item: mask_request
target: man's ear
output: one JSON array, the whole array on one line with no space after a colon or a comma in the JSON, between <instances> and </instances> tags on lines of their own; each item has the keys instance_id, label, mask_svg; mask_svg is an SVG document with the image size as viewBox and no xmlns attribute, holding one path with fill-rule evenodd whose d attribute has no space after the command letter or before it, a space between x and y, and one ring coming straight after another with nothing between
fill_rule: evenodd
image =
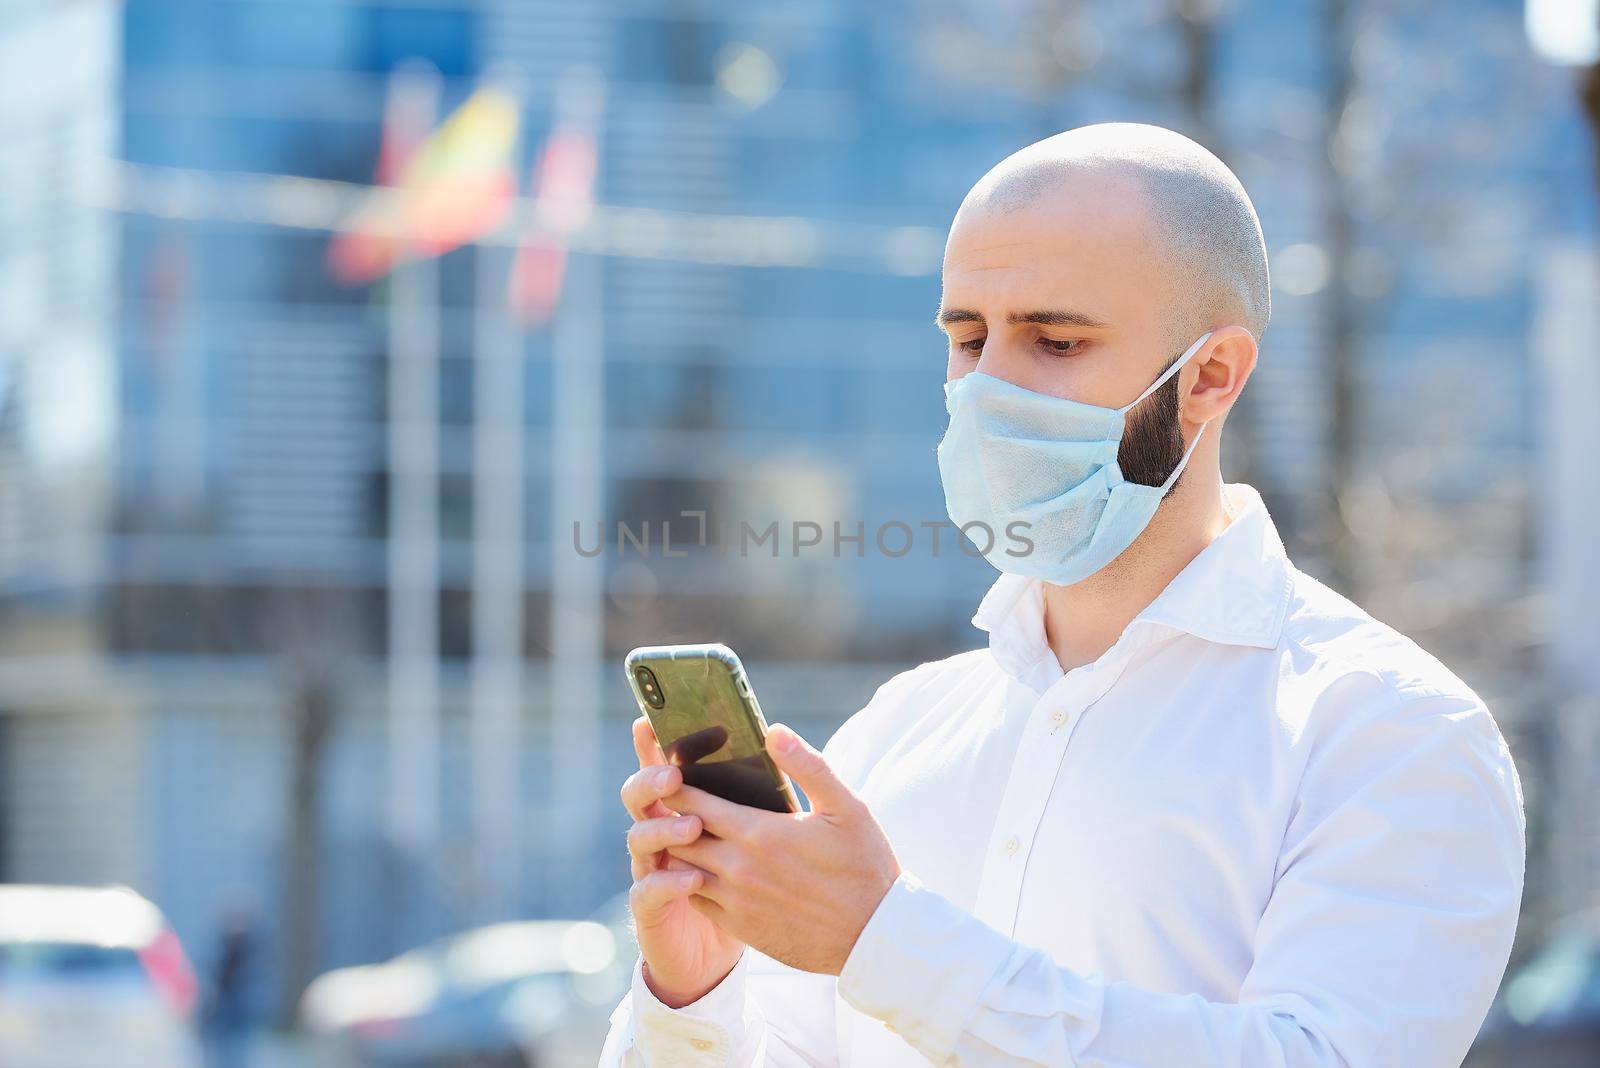
<instances>
[{"instance_id":1,"label":"man's ear","mask_svg":"<svg viewBox=\"0 0 1600 1068\"><path fill-rule=\"evenodd\" d=\"M1180 389L1182 417L1194 423L1205 423L1225 416L1234 405L1255 367L1258 350L1254 337L1242 326L1228 325L1215 330L1191 361L1193 370L1186 368L1180 377L1189 381L1187 387Z\"/></svg>"}]
</instances>

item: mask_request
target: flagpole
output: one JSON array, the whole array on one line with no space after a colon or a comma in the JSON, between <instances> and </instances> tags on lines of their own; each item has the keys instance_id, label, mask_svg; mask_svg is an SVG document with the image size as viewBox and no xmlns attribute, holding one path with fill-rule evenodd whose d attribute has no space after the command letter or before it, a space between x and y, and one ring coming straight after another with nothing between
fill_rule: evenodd
<instances>
[{"instance_id":1,"label":"flagpole","mask_svg":"<svg viewBox=\"0 0 1600 1068\"><path fill-rule=\"evenodd\" d=\"M436 304L438 273L435 260L409 260L399 264L392 274L389 309L390 361L388 442L390 462L389 613L389 701L391 734L388 794L391 834L409 870L435 843L438 831L438 752L440 721L440 675L438 659L438 430L437 423L439 320Z\"/></svg>"},{"instance_id":2,"label":"flagpole","mask_svg":"<svg viewBox=\"0 0 1600 1068\"><path fill-rule=\"evenodd\" d=\"M523 907L522 764L524 593L524 452L525 444L523 336L505 307L505 289L515 249L484 241L475 247L476 282L473 435L470 732L472 814L478 878L475 906L482 924L517 916Z\"/></svg>"},{"instance_id":3,"label":"flagpole","mask_svg":"<svg viewBox=\"0 0 1600 1068\"><path fill-rule=\"evenodd\" d=\"M189 519L204 490L204 393L195 354L204 351L204 339L198 335L204 318L194 314L190 280L196 257L196 241L191 227L175 227L173 238L161 240L153 250L152 288L156 298L150 339L160 416L154 423L156 487L155 497L162 523Z\"/></svg>"},{"instance_id":4,"label":"flagpole","mask_svg":"<svg viewBox=\"0 0 1600 1068\"><path fill-rule=\"evenodd\" d=\"M603 261L594 254L573 254L568 261L565 290L555 313L552 336L551 499L549 543L550 605L550 653L547 723L551 780L546 863L546 904L561 915L591 907L585 890L593 885L591 861L595 853L595 815L605 793L601 779L601 715L603 704L604 556L588 558L574 551L574 523L592 524L604 522L604 384ZM569 73L558 87L557 123L590 131L595 145L600 145L605 88L595 72L582 68Z\"/></svg>"},{"instance_id":5,"label":"flagpole","mask_svg":"<svg viewBox=\"0 0 1600 1068\"><path fill-rule=\"evenodd\" d=\"M440 336L438 261L402 255L390 276L387 315L389 363L388 386L388 643L389 760L387 798L389 831L398 864L396 941L408 945L417 938L419 878L437 841L439 813L439 753L440 727L438 483L439 451L438 412ZM400 69L394 73L396 94L406 99L407 113L431 116L436 112L437 82L420 71Z\"/></svg>"}]
</instances>

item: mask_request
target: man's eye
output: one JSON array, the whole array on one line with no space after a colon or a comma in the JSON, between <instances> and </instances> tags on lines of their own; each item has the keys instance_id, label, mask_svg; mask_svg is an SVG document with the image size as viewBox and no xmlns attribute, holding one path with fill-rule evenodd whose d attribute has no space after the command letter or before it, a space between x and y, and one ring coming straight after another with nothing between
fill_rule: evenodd
<instances>
[{"instance_id":1,"label":"man's eye","mask_svg":"<svg viewBox=\"0 0 1600 1068\"><path fill-rule=\"evenodd\" d=\"M1076 353L1083 344L1082 339L1077 339L1064 341L1047 338L1041 338L1039 343L1052 353L1062 355L1070 355Z\"/></svg>"},{"instance_id":2,"label":"man's eye","mask_svg":"<svg viewBox=\"0 0 1600 1068\"><path fill-rule=\"evenodd\" d=\"M980 356L985 342L985 338L976 338L958 343L958 348L974 356Z\"/></svg>"}]
</instances>

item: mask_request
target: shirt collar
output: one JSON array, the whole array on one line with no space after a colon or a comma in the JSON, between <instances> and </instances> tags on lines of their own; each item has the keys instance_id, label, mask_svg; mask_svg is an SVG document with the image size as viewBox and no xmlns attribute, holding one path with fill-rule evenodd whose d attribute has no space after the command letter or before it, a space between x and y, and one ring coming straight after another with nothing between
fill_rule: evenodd
<instances>
[{"instance_id":1,"label":"shirt collar","mask_svg":"<svg viewBox=\"0 0 1600 1068\"><path fill-rule=\"evenodd\" d=\"M1153 624L1188 633L1210 642L1270 649L1278 644L1291 595L1291 570L1283 544L1257 490L1243 483L1224 486L1227 501L1234 514L1226 528L1182 570L1130 625ZM990 649L1003 670L1024 682L1034 682L1030 677L1056 663L1045 636L1043 582L1022 576L1003 573L984 597L971 622L989 633Z\"/></svg>"}]
</instances>

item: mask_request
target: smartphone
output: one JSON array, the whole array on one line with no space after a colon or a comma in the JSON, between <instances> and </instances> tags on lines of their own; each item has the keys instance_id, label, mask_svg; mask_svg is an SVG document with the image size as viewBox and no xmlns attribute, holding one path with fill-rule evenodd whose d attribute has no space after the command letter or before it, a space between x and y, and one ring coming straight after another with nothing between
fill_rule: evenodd
<instances>
[{"instance_id":1,"label":"smartphone","mask_svg":"<svg viewBox=\"0 0 1600 1068\"><path fill-rule=\"evenodd\" d=\"M681 768L684 782L736 803L779 812L801 811L793 786L768 756L765 745L766 723L747 676L735 652L722 644L641 647L630 652L624 661L627 678L641 712L648 718L667 760Z\"/></svg>"}]
</instances>

